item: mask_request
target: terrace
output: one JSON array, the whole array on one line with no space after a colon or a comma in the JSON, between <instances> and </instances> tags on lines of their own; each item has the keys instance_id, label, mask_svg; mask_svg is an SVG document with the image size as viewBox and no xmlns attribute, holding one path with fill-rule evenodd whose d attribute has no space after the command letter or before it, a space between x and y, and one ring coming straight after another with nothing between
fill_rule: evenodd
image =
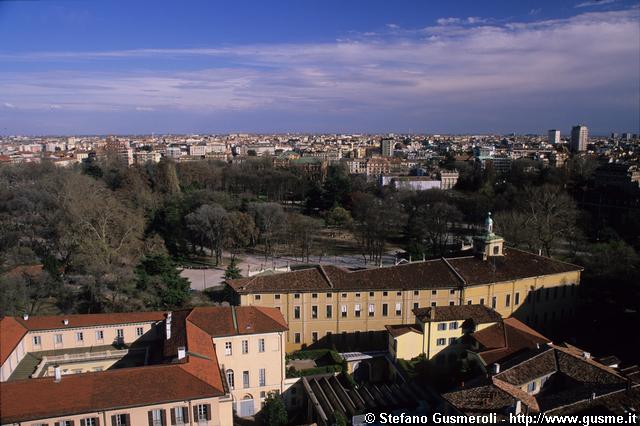
<instances>
[{"instance_id":1,"label":"terrace","mask_svg":"<svg viewBox=\"0 0 640 426\"><path fill-rule=\"evenodd\" d=\"M62 374L74 374L111 369L139 366L148 364L148 346L141 346L131 347L124 345L106 345L99 346L52 350L27 353L9 379L9 381L16 380L52 376L55 365L60 366Z\"/></svg>"}]
</instances>

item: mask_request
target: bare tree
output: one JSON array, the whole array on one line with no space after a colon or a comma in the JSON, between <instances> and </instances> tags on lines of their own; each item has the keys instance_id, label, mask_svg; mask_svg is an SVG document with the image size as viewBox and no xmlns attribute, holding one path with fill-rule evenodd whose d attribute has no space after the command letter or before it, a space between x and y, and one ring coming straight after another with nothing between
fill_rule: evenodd
<instances>
[{"instance_id":1,"label":"bare tree","mask_svg":"<svg viewBox=\"0 0 640 426\"><path fill-rule=\"evenodd\" d=\"M186 216L187 227L191 230L193 234L198 236L199 240L207 244L215 258L216 264L221 263L223 252L223 246L226 240L227 220L228 213L224 208L216 204L210 205L206 204L201 206L194 212Z\"/></svg>"}]
</instances>

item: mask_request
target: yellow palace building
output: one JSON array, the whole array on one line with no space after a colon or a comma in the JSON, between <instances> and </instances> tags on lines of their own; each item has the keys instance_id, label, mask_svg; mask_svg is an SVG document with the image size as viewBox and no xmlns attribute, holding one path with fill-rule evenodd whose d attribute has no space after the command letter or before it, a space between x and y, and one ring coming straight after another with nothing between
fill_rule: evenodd
<instances>
[{"instance_id":1,"label":"yellow palace building","mask_svg":"<svg viewBox=\"0 0 640 426\"><path fill-rule=\"evenodd\" d=\"M227 284L233 291L236 305L276 307L281 311L289 326L286 338L286 351L290 352L305 347L334 346L342 350L361 350L385 348L387 344L386 324L416 324L415 309L438 306L484 305L493 309L506 318L512 316L535 328L544 328L555 322L567 319L573 315L582 267L513 248L505 248L503 238L493 233L493 220L488 216L483 234L474 238L473 253L467 256L442 258L386 267L353 271L330 265L321 265L311 268L287 273L230 280Z\"/></svg>"}]
</instances>

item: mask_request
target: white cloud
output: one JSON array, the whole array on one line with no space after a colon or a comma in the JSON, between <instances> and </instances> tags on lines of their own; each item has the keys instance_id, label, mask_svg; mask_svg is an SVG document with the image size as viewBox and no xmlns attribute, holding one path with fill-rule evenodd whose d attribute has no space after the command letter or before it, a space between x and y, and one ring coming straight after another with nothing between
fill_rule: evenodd
<instances>
[{"instance_id":1,"label":"white cloud","mask_svg":"<svg viewBox=\"0 0 640 426\"><path fill-rule=\"evenodd\" d=\"M460 18L450 17L448 18L440 18L436 21L438 25L447 25L458 24L462 21L461 20Z\"/></svg>"},{"instance_id":2,"label":"white cloud","mask_svg":"<svg viewBox=\"0 0 640 426\"><path fill-rule=\"evenodd\" d=\"M11 67L0 66L0 92L7 101L20 104L20 110L48 110L50 105L64 105L64 111L149 111L224 112L285 110L316 115L320 111L347 111L367 114L371 109L418 114L425 111L449 111L462 114L480 105L508 105L507 109L536 108L542 113L551 107L564 108L556 97L591 96L603 110L614 103L636 112L639 101L638 82L640 55L637 41L640 37L639 9L621 11L587 13L564 19L496 24L461 25L472 18L444 18L435 26L419 30L401 30L396 33L328 43L239 45L220 48L184 49L144 49L104 52L25 53L0 56L0 63L23 61L65 61L65 71L7 71ZM104 61L121 61L123 71L92 71L83 66L74 71L74 64L97 59ZM126 65L130 58L144 59L152 64L156 58L163 63L174 60L170 69L150 66L145 70L128 69ZM182 61L189 62L189 70L179 68Z\"/></svg>"},{"instance_id":3,"label":"white cloud","mask_svg":"<svg viewBox=\"0 0 640 426\"><path fill-rule=\"evenodd\" d=\"M474 25L473 24L487 23L486 22L488 21L486 19L478 17L469 17L466 19L467 23Z\"/></svg>"},{"instance_id":4,"label":"white cloud","mask_svg":"<svg viewBox=\"0 0 640 426\"><path fill-rule=\"evenodd\" d=\"M589 0L577 4L573 7L578 8L592 7L601 6L614 3L617 0Z\"/></svg>"},{"instance_id":5,"label":"white cloud","mask_svg":"<svg viewBox=\"0 0 640 426\"><path fill-rule=\"evenodd\" d=\"M4 107L11 109L15 109L17 107L13 104L8 102L3 103Z\"/></svg>"}]
</instances>

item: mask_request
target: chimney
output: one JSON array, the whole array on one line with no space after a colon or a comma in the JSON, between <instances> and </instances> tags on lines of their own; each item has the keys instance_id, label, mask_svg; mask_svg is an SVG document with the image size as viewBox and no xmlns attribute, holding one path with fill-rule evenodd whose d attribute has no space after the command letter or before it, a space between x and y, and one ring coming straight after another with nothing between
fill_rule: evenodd
<instances>
[{"instance_id":1,"label":"chimney","mask_svg":"<svg viewBox=\"0 0 640 426\"><path fill-rule=\"evenodd\" d=\"M520 400L516 400L515 406L514 410L516 415L520 414L522 411L522 403Z\"/></svg>"},{"instance_id":2,"label":"chimney","mask_svg":"<svg viewBox=\"0 0 640 426\"><path fill-rule=\"evenodd\" d=\"M24 313L23 316L23 320L27 321L29 319L29 315L28 313Z\"/></svg>"},{"instance_id":3,"label":"chimney","mask_svg":"<svg viewBox=\"0 0 640 426\"><path fill-rule=\"evenodd\" d=\"M186 356L186 347L182 346L178 347L178 360L181 360L185 358Z\"/></svg>"},{"instance_id":4,"label":"chimney","mask_svg":"<svg viewBox=\"0 0 640 426\"><path fill-rule=\"evenodd\" d=\"M68 325L69 324L69 320L65 318L64 320L63 318L63 323L64 325Z\"/></svg>"},{"instance_id":5,"label":"chimney","mask_svg":"<svg viewBox=\"0 0 640 426\"><path fill-rule=\"evenodd\" d=\"M585 351L584 353L583 351L583 356L585 359L589 359L591 358L591 354L590 353Z\"/></svg>"},{"instance_id":6,"label":"chimney","mask_svg":"<svg viewBox=\"0 0 640 426\"><path fill-rule=\"evenodd\" d=\"M429 316L430 320L435 320L435 311L434 307L431 307L429 312Z\"/></svg>"},{"instance_id":7,"label":"chimney","mask_svg":"<svg viewBox=\"0 0 640 426\"><path fill-rule=\"evenodd\" d=\"M492 366L492 372L494 375L500 373L500 364L498 363L494 363Z\"/></svg>"},{"instance_id":8,"label":"chimney","mask_svg":"<svg viewBox=\"0 0 640 426\"><path fill-rule=\"evenodd\" d=\"M166 338L168 341L171 337L171 330L172 316L172 312L170 311L166 313L165 326Z\"/></svg>"},{"instance_id":9,"label":"chimney","mask_svg":"<svg viewBox=\"0 0 640 426\"><path fill-rule=\"evenodd\" d=\"M61 380L61 369L59 365L55 365L54 368L54 381L55 383L59 383Z\"/></svg>"}]
</instances>

